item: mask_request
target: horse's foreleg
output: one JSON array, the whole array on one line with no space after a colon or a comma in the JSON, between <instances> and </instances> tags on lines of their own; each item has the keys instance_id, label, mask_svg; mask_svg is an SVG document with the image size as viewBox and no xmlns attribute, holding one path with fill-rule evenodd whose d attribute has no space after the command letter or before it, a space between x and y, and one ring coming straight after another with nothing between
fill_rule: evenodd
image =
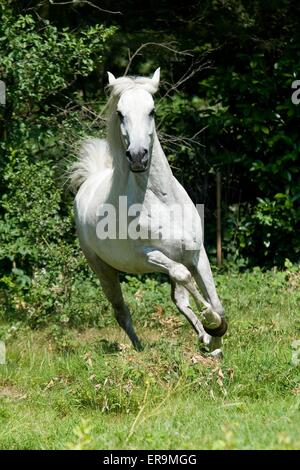
<instances>
[{"instance_id":1,"label":"horse's foreleg","mask_svg":"<svg viewBox=\"0 0 300 470\"><path fill-rule=\"evenodd\" d=\"M206 334L202 324L195 314L191 308L189 304L189 293L186 288L179 284L178 284L171 280L171 297L178 309L187 319L190 323L198 335L201 341Z\"/></svg>"},{"instance_id":2,"label":"horse's foreleg","mask_svg":"<svg viewBox=\"0 0 300 470\"><path fill-rule=\"evenodd\" d=\"M83 247L82 248L89 264L99 279L103 290L107 298L112 305L117 322L125 331L129 337L135 349L140 351L142 348L141 344L136 334L132 324L131 315L128 306L125 304L119 280L119 273L114 269L98 258L96 254Z\"/></svg>"},{"instance_id":3,"label":"horse's foreleg","mask_svg":"<svg viewBox=\"0 0 300 470\"><path fill-rule=\"evenodd\" d=\"M182 264L174 261L169 258L160 251L148 249L146 253L149 264L157 267L160 271L168 273L171 279L176 283L183 286L191 293L194 298L198 308L199 308L202 322L205 330L209 332L211 336L222 336L226 330L226 323L219 313L213 310L210 303L205 300L199 292L196 284L189 270ZM207 308L202 312L202 303Z\"/></svg>"},{"instance_id":4,"label":"horse's foreleg","mask_svg":"<svg viewBox=\"0 0 300 470\"><path fill-rule=\"evenodd\" d=\"M222 343L222 339L218 337L213 337L208 334L205 330L202 324L191 308L189 304L189 293L186 288L181 285L175 283L171 280L171 296L173 301L179 310L188 320L198 335L198 337L202 345L202 349L207 352L211 352L213 356L219 357L222 355L221 350Z\"/></svg>"},{"instance_id":5,"label":"horse's foreleg","mask_svg":"<svg viewBox=\"0 0 300 470\"><path fill-rule=\"evenodd\" d=\"M199 256L196 267L193 271L193 276L205 299L207 303L208 302L212 309L218 313L223 320L224 318L224 310L221 303L217 293L211 270L208 258L204 247L202 247Z\"/></svg>"},{"instance_id":6,"label":"horse's foreleg","mask_svg":"<svg viewBox=\"0 0 300 470\"><path fill-rule=\"evenodd\" d=\"M203 246L200 251L198 260L194 270L193 275L198 286L201 290L205 299L211 306L221 317L224 317L224 310L218 297L209 262L209 261L205 250Z\"/></svg>"},{"instance_id":7,"label":"horse's foreleg","mask_svg":"<svg viewBox=\"0 0 300 470\"><path fill-rule=\"evenodd\" d=\"M224 310L221 303L216 290L208 258L204 247L202 247L199 256L196 267L193 272L193 276L206 301L210 304L212 309L220 315L223 320L224 318ZM213 337L211 336L213 332L206 328L207 334L203 337L203 341L206 346L208 346L211 350L222 347L221 346L222 341L220 337ZM223 334L226 332L226 321L225 324L225 330Z\"/></svg>"}]
</instances>

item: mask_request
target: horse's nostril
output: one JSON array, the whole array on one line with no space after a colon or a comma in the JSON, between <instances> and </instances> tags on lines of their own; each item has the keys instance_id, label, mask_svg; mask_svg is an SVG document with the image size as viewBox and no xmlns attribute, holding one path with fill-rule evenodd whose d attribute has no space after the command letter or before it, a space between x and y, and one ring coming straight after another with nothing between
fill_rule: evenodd
<instances>
[{"instance_id":1,"label":"horse's nostril","mask_svg":"<svg viewBox=\"0 0 300 470\"><path fill-rule=\"evenodd\" d=\"M147 149L143 149L141 153L142 156L141 161L142 163L146 163L148 159L148 151Z\"/></svg>"},{"instance_id":2,"label":"horse's nostril","mask_svg":"<svg viewBox=\"0 0 300 470\"><path fill-rule=\"evenodd\" d=\"M130 151L128 150L127 149L126 154L127 158L131 161L132 161L132 157Z\"/></svg>"}]
</instances>

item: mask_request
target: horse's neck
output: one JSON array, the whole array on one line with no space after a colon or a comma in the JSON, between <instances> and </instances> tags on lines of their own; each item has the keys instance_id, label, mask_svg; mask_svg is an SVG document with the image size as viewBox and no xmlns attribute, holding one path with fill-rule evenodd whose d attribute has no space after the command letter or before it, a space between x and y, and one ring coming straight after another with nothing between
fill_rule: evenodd
<instances>
[{"instance_id":1,"label":"horse's neck","mask_svg":"<svg viewBox=\"0 0 300 470\"><path fill-rule=\"evenodd\" d=\"M162 195L166 195L168 189L171 190L171 184L174 178L169 165L158 138L155 131L152 153L146 189L150 190L156 194L157 196Z\"/></svg>"}]
</instances>

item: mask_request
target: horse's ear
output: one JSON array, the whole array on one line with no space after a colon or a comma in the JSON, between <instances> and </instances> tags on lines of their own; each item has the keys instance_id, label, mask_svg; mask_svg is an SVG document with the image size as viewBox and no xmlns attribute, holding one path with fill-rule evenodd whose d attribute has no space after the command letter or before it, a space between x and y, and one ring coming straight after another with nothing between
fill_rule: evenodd
<instances>
[{"instance_id":1,"label":"horse's ear","mask_svg":"<svg viewBox=\"0 0 300 470\"><path fill-rule=\"evenodd\" d=\"M156 88L158 88L160 80L160 68L161 67L157 68L153 75L152 80L152 81L154 84Z\"/></svg>"},{"instance_id":2,"label":"horse's ear","mask_svg":"<svg viewBox=\"0 0 300 470\"><path fill-rule=\"evenodd\" d=\"M115 77L112 73L108 71L107 73L108 75L108 79L109 85L111 85L115 82L116 78Z\"/></svg>"}]
</instances>

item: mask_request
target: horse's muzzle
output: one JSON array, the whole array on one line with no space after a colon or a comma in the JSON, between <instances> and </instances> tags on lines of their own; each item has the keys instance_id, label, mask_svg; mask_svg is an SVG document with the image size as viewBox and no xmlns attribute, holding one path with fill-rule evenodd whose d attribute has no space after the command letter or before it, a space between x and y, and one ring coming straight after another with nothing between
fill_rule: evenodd
<instances>
[{"instance_id":1,"label":"horse's muzzle","mask_svg":"<svg viewBox=\"0 0 300 470\"><path fill-rule=\"evenodd\" d=\"M149 157L149 153L147 149L142 149L141 151L137 152L132 152L128 150L126 151L126 155L129 163L130 169L131 171L136 173L145 171L148 169Z\"/></svg>"},{"instance_id":2,"label":"horse's muzzle","mask_svg":"<svg viewBox=\"0 0 300 470\"><path fill-rule=\"evenodd\" d=\"M130 168L131 172L136 173L142 173L146 171L147 171L148 167L148 164L144 165L130 165Z\"/></svg>"}]
</instances>

